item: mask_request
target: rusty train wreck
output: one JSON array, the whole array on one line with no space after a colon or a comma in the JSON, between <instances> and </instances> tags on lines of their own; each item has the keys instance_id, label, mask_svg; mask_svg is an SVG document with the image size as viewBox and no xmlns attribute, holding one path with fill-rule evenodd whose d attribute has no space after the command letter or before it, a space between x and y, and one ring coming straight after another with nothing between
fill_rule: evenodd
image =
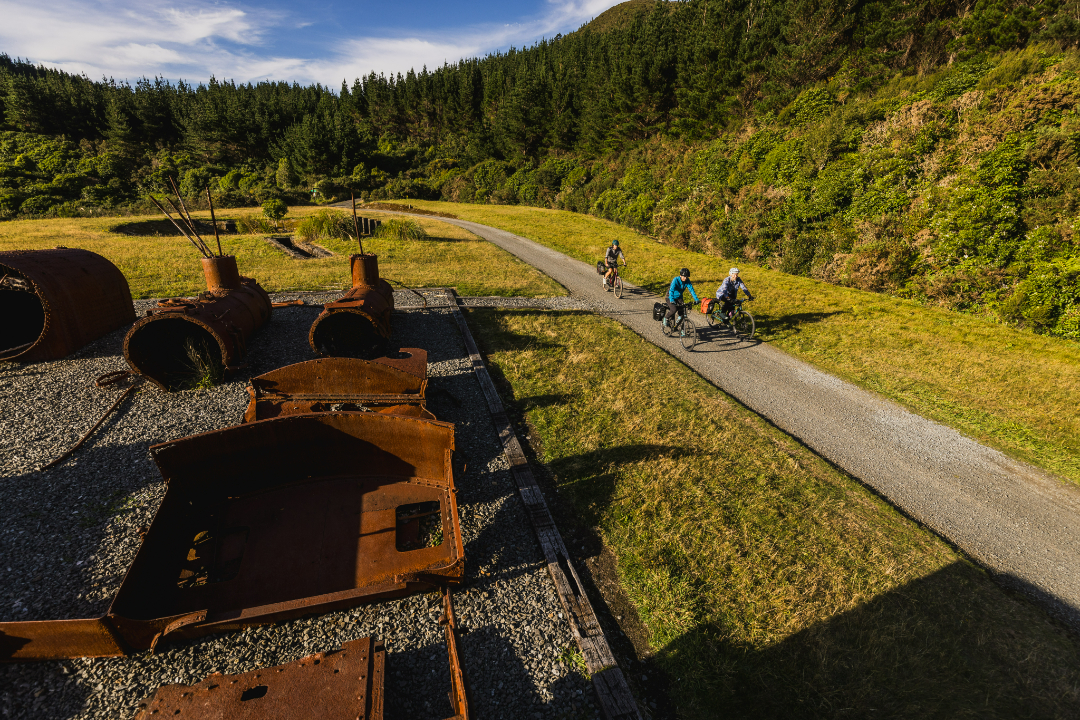
<instances>
[{"instance_id":1,"label":"rusty train wreck","mask_svg":"<svg viewBox=\"0 0 1080 720\"><path fill-rule=\"evenodd\" d=\"M251 423L151 447L151 452L168 486L166 495L105 617L93 619L0 623L0 659L35 660L85 656L116 656L153 648L165 637L189 638L328 611L459 583L464 575L464 556L452 475L453 425L423 418L363 412L344 412L291 416ZM435 517L442 541L432 546L415 546L422 517Z\"/></svg>"},{"instance_id":2,"label":"rusty train wreck","mask_svg":"<svg viewBox=\"0 0 1080 720\"><path fill-rule=\"evenodd\" d=\"M316 355L372 359L385 353L388 347L391 330L391 313L394 308L393 289L379 274L377 254L358 254L350 256L353 286L339 300L326 304L323 311L314 322L309 333L309 344Z\"/></svg>"},{"instance_id":3,"label":"rusty train wreck","mask_svg":"<svg viewBox=\"0 0 1080 720\"><path fill-rule=\"evenodd\" d=\"M56 248L51 250L25 250L0 252L0 315L5 319L0 325L0 360L43 361L63 358L102 336L134 321L135 315L128 283L118 268L105 258L92 252L79 249Z\"/></svg>"},{"instance_id":4,"label":"rusty train wreck","mask_svg":"<svg viewBox=\"0 0 1080 720\"><path fill-rule=\"evenodd\" d=\"M164 300L131 328L124 341L124 355L133 371L144 376L163 390L170 391L191 387L201 377L226 377L242 367L250 337L269 319L272 311L269 295L253 279L239 276L235 256L217 256L201 259L208 290L197 298Z\"/></svg>"}]
</instances>

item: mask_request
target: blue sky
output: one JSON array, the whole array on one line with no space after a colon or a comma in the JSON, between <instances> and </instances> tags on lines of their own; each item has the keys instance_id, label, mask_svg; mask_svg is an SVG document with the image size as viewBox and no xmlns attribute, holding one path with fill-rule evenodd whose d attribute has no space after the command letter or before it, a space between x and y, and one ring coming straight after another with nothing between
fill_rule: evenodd
<instances>
[{"instance_id":1,"label":"blue sky","mask_svg":"<svg viewBox=\"0 0 1080 720\"><path fill-rule=\"evenodd\" d=\"M573 31L620 0L422 0L402 2L307 0L300 2L257 2L180 0L0 0L0 53L99 79L134 80L143 76L202 82L212 76L244 82L272 79L307 83L319 82L337 89L343 79L349 82L372 71L388 74L429 67L506 48L526 46L542 38Z\"/></svg>"}]
</instances>

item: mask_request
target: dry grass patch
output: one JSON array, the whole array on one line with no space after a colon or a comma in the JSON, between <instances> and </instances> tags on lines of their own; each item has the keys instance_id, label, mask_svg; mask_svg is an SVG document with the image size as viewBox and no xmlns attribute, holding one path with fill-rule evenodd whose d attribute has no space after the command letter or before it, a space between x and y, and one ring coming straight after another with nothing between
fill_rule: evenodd
<instances>
[{"instance_id":1,"label":"dry grass patch","mask_svg":"<svg viewBox=\"0 0 1080 720\"><path fill-rule=\"evenodd\" d=\"M742 275L757 299L749 308L757 320L759 337L831 373L897 401L921 415L948 424L972 438L1080 484L1080 343L1009 328L973 316L920 306L912 302L755 267L745 267ZM623 274L630 282L660 293L683 265L691 268L698 293L712 296L730 267L730 261L665 245L611 222L575 213L516 206L499 206L409 201L429 209L449 209L462 218L511 231L591 264L601 257L610 239L619 239L630 263Z\"/></svg>"},{"instance_id":2,"label":"dry grass patch","mask_svg":"<svg viewBox=\"0 0 1080 720\"><path fill-rule=\"evenodd\" d=\"M115 231L116 227L133 226L164 218L147 216L140 218L57 219L0 222L0 250L35 249L63 246L91 250L109 259L125 273L135 298L193 295L205 289L198 252L179 234L131 235ZM388 238L365 238L364 250L380 254L380 272L387 278L412 287L452 286L467 295L551 296L565 294L561 287L539 272L465 230L433 219L416 221L430 237L417 241ZM263 241L261 235L222 235L223 252L236 255L241 273L256 278L267 291L346 288L350 281L348 254L356 252L356 243L337 240L317 241L336 255L332 258L301 260L290 258ZM218 220L259 216L260 208L219 211ZM320 211L319 207L291 208L289 219L294 221ZM388 220L394 216L366 211L367 216ZM192 212L195 218L208 220L209 212Z\"/></svg>"},{"instance_id":3,"label":"dry grass patch","mask_svg":"<svg viewBox=\"0 0 1080 720\"><path fill-rule=\"evenodd\" d=\"M469 314L493 371L513 389L509 403L523 409L539 440L541 455L576 517L600 530L617 559L621 581L647 629L659 663L672 682L670 693L681 717L1066 717L1080 705L1080 645L1037 609L1003 591L935 535L907 519L862 486L740 406L677 361L615 322L581 313L473 309Z\"/></svg>"}]
</instances>

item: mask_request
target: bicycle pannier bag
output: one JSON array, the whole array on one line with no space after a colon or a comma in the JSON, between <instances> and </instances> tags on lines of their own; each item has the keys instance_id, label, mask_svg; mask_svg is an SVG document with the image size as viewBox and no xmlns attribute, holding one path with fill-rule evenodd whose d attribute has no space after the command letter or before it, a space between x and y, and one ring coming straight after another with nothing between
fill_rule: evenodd
<instances>
[{"instance_id":1,"label":"bicycle pannier bag","mask_svg":"<svg viewBox=\"0 0 1080 720\"><path fill-rule=\"evenodd\" d=\"M606 271L605 262L602 260L597 262L596 267L596 271L598 275L604 275Z\"/></svg>"},{"instance_id":2,"label":"bicycle pannier bag","mask_svg":"<svg viewBox=\"0 0 1080 720\"><path fill-rule=\"evenodd\" d=\"M656 321L661 321L665 315L667 310L667 305L664 303L658 303L654 303L653 312L653 319Z\"/></svg>"},{"instance_id":3,"label":"bicycle pannier bag","mask_svg":"<svg viewBox=\"0 0 1080 720\"><path fill-rule=\"evenodd\" d=\"M711 313L713 309L713 306L716 300L711 298L705 298L701 300L700 313L707 315Z\"/></svg>"}]
</instances>

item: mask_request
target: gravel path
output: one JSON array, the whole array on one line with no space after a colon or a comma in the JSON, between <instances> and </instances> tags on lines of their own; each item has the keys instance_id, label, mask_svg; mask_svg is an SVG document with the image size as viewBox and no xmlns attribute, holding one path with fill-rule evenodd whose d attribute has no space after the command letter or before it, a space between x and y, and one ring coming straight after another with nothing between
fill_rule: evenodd
<instances>
[{"instance_id":1,"label":"gravel path","mask_svg":"<svg viewBox=\"0 0 1080 720\"><path fill-rule=\"evenodd\" d=\"M509 232L472 222L442 218L489 241L539 269L570 290L573 299L628 326L643 337L659 345L732 396L876 490L913 517L943 535L994 573L1000 581L1026 592L1074 628L1080 629L1080 488L962 436L954 430L914 414L889 401L822 372L764 343L737 343L731 336L706 328L696 349L686 352L676 339L665 338L650 315L655 296L631 285L622 301L603 291L594 267ZM710 297L716 288L699 289Z\"/></svg>"},{"instance_id":2,"label":"gravel path","mask_svg":"<svg viewBox=\"0 0 1080 720\"><path fill-rule=\"evenodd\" d=\"M0 484L5 502L0 505L0 621L87 617L103 614L138 547L138 529L149 524L164 493L164 485L146 451L151 444L237 424L247 403L246 385L250 376L312 357L306 337L319 306L276 308L272 321L253 338L249 373L211 390L167 394L148 387L129 400L73 457L47 473L34 470L67 449L111 403L118 390L89 387L95 376L126 367L120 351L126 328L106 336L66 360L34 364L0 364ZM429 350L429 406L440 419L456 423L456 483L466 555L466 581L454 597L474 718L597 717L590 684L570 663L575 646L520 501L454 320L447 310L405 310L394 314L395 342ZM195 683L213 671L232 674L288 662L368 634L387 639L387 718L448 718L449 672L436 594L428 594L182 643L127 658L85 659L0 666L0 718L132 718L139 704L162 683ZM303 297L311 305L334 297L294 293L275 296L275 301ZM408 294L399 294L396 301L408 308ZM137 310L154 303L139 301Z\"/></svg>"}]
</instances>

